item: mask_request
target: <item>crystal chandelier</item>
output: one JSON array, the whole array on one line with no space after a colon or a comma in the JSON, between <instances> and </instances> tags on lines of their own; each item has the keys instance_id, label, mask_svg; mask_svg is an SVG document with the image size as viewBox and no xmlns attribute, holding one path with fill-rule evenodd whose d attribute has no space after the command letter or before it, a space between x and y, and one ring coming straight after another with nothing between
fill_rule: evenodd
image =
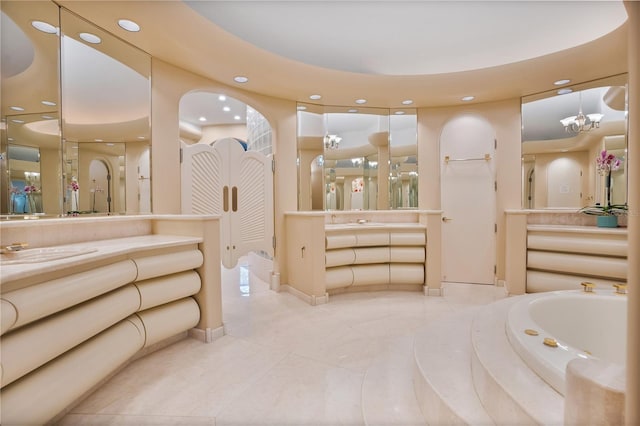
<instances>
[{"instance_id":1,"label":"crystal chandelier","mask_svg":"<svg viewBox=\"0 0 640 426\"><path fill-rule=\"evenodd\" d=\"M336 135L331 135L327 134L324 138L324 145L325 149L337 149L339 148L339 144L342 139L342 138Z\"/></svg>"},{"instance_id":2,"label":"crystal chandelier","mask_svg":"<svg viewBox=\"0 0 640 426\"><path fill-rule=\"evenodd\" d=\"M585 115L582 110L582 94L580 91L579 96L579 110L577 115L568 117L560 120L565 129L566 132L571 133L577 133L589 131L595 128L600 128L600 122L603 118L603 114L595 113Z\"/></svg>"}]
</instances>

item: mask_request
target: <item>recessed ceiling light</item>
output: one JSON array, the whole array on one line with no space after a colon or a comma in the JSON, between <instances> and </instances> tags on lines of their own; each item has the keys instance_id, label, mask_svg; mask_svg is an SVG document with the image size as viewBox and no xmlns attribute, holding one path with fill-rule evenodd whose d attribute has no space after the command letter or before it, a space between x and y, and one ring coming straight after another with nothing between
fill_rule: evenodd
<instances>
[{"instance_id":1,"label":"recessed ceiling light","mask_svg":"<svg viewBox=\"0 0 640 426\"><path fill-rule=\"evenodd\" d=\"M142 140L146 139L145 138L145 136L138 136L137 139Z\"/></svg>"},{"instance_id":2,"label":"recessed ceiling light","mask_svg":"<svg viewBox=\"0 0 640 426\"><path fill-rule=\"evenodd\" d=\"M364 104L368 101L365 99L358 99L354 101L356 102L354 103L359 104Z\"/></svg>"},{"instance_id":3,"label":"recessed ceiling light","mask_svg":"<svg viewBox=\"0 0 640 426\"><path fill-rule=\"evenodd\" d=\"M106 143L107 146L113 146L116 144L112 143Z\"/></svg>"},{"instance_id":4,"label":"recessed ceiling light","mask_svg":"<svg viewBox=\"0 0 640 426\"><path fill-rule=\"evenodd\" d=\"M15 123L20 124L25 123L25 121L24 120L16 119L12 119L11 121Z\"/></svg>"},{"instance_id":5,"label":"recessed ceiling light","mask_svg":"<svg viewBox=\"0 0 640 426\"><path fill-rule=\"evenodd\" d=\"M32 21L31 24L33 27L42 32L50 34L57 34L58 31L56 27L46 22L42 21Z\"/></svg>"},{"instance_id":6,"label":"recessed ceiling light","mask_svg":"<svg viewBox=\"0 0 640 426\"><path fill-rule=\"evenodd\" d=\"M103 139L94 139L95 142L103 142Z\"/></svg>"},{"instance_id":7,"label":"recessed ceiling light","mask_svg":"<svg viewBox=\"0 0 640 426\"><path fill-rule=\"evenodd\" d=\"M244 83L248 82L249 79L247 77L243 76L236 76L235 78L234 76L234 81L238 83Z\"/></svg>"},{"instance_id":8,"label":"recessed ceiling light","mask_svg":"<svg viewBox=\"0 0 640 426\"><path fill-rule=\"evenodd\" d=\"M306 106L302 105L298 105L297 108L297 110L302 111L306 110L307 108Z\"/></svg>"},{"instance_id":9,"label":"recessed ceiling light","mask_svg":"<svg viewBox=\"0 0 640 426\"><path fill-rule=\"evenodd\" d=\"M41 104L48 106L56 106L56 103L51 101L44 100L40 102L43 103Z\"/></svg>"},{"instance_id":10,"label":"recessed ceiling light","mask_svg":"<svg viewBox=\"0 0 640 426\"><path fill-rule=\"evenodd\" d=\"M239 120L242 118L238 115L235 115L234 118L235 120Z\"/></svg>"},{"instance_id":11,"label":"recessed ceiling light","mask_svg":"<svg viewBox=\"0 0 640 426\"><path fill-rule=\"evenodd\" d=\"M223 111L228 112L230 111L230 107L228 106L224 106L223 109Z\"/></svg>"},{"instance_id":12,"label":"recessed ceiling light","mask_svg":"<svg viewBox=\"0 0 640 426\"><path fill-rule=\"evenodd\" d=\"M225 95L219 95L218 98L219 101L226 101L226 99L227 99Z\"/></svg>"},{"instance_id":13,"label":"recessed ceiling light","mask_svg":"<svg viewBox=\"0 0 640 426\"><path fill-rule=\"evenodd\" d=\"M10 137L6 140L10 141L14 141L14 138L12 137Z\"/></svg>"},{"instance_id":14,"label":"recessed ceiling light","mask_svg":"<svg viewBox=\"0 0 640 426\"><path fill-rule=\"evenodd\" d=\"M559 86L567 84L571 82L571 80L567 79L562 79L554 82L554 86L555 85Z\"/></svg>"},{"instance_id":15,"label":"recessed ceiling light","mask_svg":"<svg viewBox=\"0 0 640 426\"><path fill-rule=\"evenodd\" d=\"M413 104L413 100L409 99L405 100L403 100L402 103L404 105L409 105Z\"/></svg>"},{"instance_id":16,"label":"recessed ceiling light","mask_svg":"<svg viewBox=\"0 0 640 426\"><path fill-rule=\"evenodd\" d=\"M54 119L54 117L52 116L46 115L42 115L41 118L49 120L50 119Z\"/></svg>"},{"instance_id":17,"label":"recessed ceiling light","mask_svg":"<svg viewBox=\"0 0 640 426\"><path fill-rule=\"evenodd\" d=\"M461 98L462 101L467 102L471 101L475 99L475 96L466 96Z\"/></svg>"},{"instance_id":18,"label":"recessed ceiling light","mask_svg":"<svg viewBox=\"0 0 640 426\"><path fill-rule=\"evenodd\" d=\"M557 91L557 94L561 95L568 94L573 92L573 90L569 88L565 88Z\"/></svg>"},{"instance_id":19,"label":"recessed ceiling light","mask_svg":"<svg viewBox=\"0 0 640 426\"><path fill-rule=\"evenodd\" d=\"M405 111L395 111L396 116L397 115L401 115L405 114Z\"/></svg>"},{"instance_id":20,"label":"recessed ceiling light","mask_svg":"<svg viewBox=\"0 0 640 426\"><path fill-rule=\"evenodd\" d=\"M314 94L309 96L309 98L312 100L318 100L322 98L322 96L318 94Z\"/></svg>"},{"instance_id":21,"label":"recessed ceiling light","mask_svg":"<svg viewBox=\"0 0 640 426\"><path fill-rule=\"evenodd\" d=\"M10 109L16 111L24 111L24 108L19 106L10 106Z\"/></svg>"},{"instance_id":22,"label":"recessed ceiling light","mask_svg":"<svg viewBox=\"0 0 640 426\"><path fill-rule=\"evenodd\" d=\"M130 32L136 32L140 31L140 27L136 22L126 19L122 19L118 20L118 25L123 29Z\"/></svg>"},{"instance_id":23,"label":"recessed ceiling light","mask_svg":"<svg viewBox=\"0 0 640 426\"><path fill-rule=\"evenodd\" d=\"M97 44L101 43L101 38L95 34L83 32L84 33L79 33L79 37L83 40L89 43L93 44Z\"/></svg>"},{"instance_id":24,"label":"recessed ceiling light","mask_svg":"<svg viewBox=\"0 0 640 426\"><path fill-rule=\"evenodd\" d=\"M202 122L206 121L207 120L206 117L201 116L198 120Z\"/></svg>"},{"instance_id":25,"label":"recessed ceiling light","mask_svg":"<svg viewBox=\"0 0 640 426\"><path fill-rule=\"evenodd\" d=\"M356 113L359 111L356 109L349 109L348 112L351 113Z\"/></svg>"}]
</instances>

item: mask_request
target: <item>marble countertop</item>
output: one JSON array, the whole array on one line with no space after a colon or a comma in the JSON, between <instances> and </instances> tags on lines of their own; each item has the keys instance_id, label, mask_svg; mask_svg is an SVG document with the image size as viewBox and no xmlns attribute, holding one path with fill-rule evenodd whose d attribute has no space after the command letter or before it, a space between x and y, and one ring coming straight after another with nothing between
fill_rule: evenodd
<instances>
[{"instance_id":1,"label":"marble countertop","mask_svg":"<svg viewBox=\"0 0 640 426\"><path fill-rule=\"evenodd\" d=\"M605 234L614 234L627 235L627 228L623 227L615 228L605 228L593 226L565 225L557 225L535 224L527 224L527 230L532 231L544 232L545 231L572 233L582 233Z\"/></svg>"},{"instance_id":2,"label":"marble countertop","mask_svg":"<svg viewBox=\"0 0 640 426\"><path fill-rule=\"evenodd\" d=\"M371 230L386 230L391 229L395 230L410 229L426 229L425 225L418 223L393 223L371 222L366 222L361 224L359 223L325 224L325 231L329 232L336 231L348 231Z\"/></svg>"},{"instance_id":3,"label":"marble countertop","mask_svg":"<svg viewBox=\"0 0 640 426\"><path fill-rule=\"evenodd\" d=\"M14 281L31 277L40 274L52 272L106 259L113 257L154 249L158 249L192 244L196 244L202 241L201 237L180 236L172 235L144 235L95 241L89 241L71 244L55 246L55 248L63 251L67 249L80 251L82 254L45 261L29 263L15 263L0 264L0 288ZM11 255L2 254L3 259L11 260ZM38 248L30 250L38 250L43 248Z\"/></svg>"}]
</instances>

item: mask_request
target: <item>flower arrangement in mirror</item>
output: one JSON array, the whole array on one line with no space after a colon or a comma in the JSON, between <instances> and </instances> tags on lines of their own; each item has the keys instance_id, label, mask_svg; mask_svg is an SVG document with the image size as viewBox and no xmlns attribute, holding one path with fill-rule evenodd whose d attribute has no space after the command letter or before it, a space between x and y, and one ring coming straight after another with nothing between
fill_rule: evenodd
<instances>
[{"instance_id":1,"label":"flower arrangement in mirror","mask_svg":"<svg viewBox=\"0 0 640 426\"><path fill-rule=\"evenodd\" d=\"M32 195L38 192L38 188L34 185L27 185L24 187L24 191L26 196L27 203L28 213L32 213L30 214L36 213L36 206L35 201Z\"/></svg>"},{"instance_id":2,"label":"flower arrangement in mirror","mask_svg":"<svg viewBox=\"0 0 640 426\"><path fill-rule=\"evenodd\" d=\"M78 216L79 214L78 194L79 186L78 182L76 180L72 180L70 184L69 185L69 189L71 189L73 196L71 209L68 213L69 215L74 216Z\"/></svg>"},{"instance_id":3,"label":"flower arrangement in mirror","mask_svg":"<svg viewBox=\"0 0 640 426\"><path fill-rule=\"evenodd\" d=\"M617 227L617 217L623 215L627 215L628 207L626 204L611 204L611 173L619 169L621 165L621 160L614 155L609 153L604 149L596 159L597 170L600 175L605 177L605 200L604 204L597 203L593 206L588 206L579 210L579 212L589 215L599 216L597 223L599 227Z\"/></svg>"}]
</instances>

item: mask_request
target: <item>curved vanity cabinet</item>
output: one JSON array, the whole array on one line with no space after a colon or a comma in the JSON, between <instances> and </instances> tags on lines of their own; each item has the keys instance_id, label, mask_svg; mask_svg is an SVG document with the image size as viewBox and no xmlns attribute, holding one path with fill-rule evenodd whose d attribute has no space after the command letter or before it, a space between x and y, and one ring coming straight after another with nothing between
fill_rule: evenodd
<instances>
[{"instance_id":1,"label":"curved vanity cabinet","mask_svg":"<svg viewBox=\"0 0 640 426\"><path fill-rule=\"evenodd\" d=\"M1 365L2 424L44 424L52 421L135 356L146 353L185 336L207 315L205 306L200 306L196 299L201 297L204 289L203 268L205 261L201 237L153 234L91 242L97 249L89 254L52 262L4 265L2 272L2 308Z\"/></svg>"},{"instance_id":2,"label":"curved vanity cabinet","mask_svg":"<svg viewBox=\"0 0 640 426\"><path fill-rule=\"evenodd\" d=\"M594 284L602 290L613 292L613 285L626 282L627 274L628 231L626 227L610 228L602 228L595 226L595 217L573 212L558 211L510 210L506 213L506 229L507 233L505 281L507 291L509 295L560 290L582 290L581 283L586 281Z\"/></svg>"},{"instance_id":3,"label":"curved vanity cabinet","mask_svg":"<svg viewBox=\"0 0 640 426\"><path fill-rule=\"evenodd\" d=\"M539 225L528 225L527 230L526 293L557 290L580 289L583 281L592 282L601 287L611 289L613 284L627 282L627 229L614 229L591 227Z\"/></svg>"},{"instance_id":4,"label":"curved vanity cabinet","mask_svg":"<svg viewBox=\"0 0 640 426\"><path fill-rule=\"evenodd\" d=\"M329 294L352 289L375 286L377 288L410 288L415 285L418 290L425 284L426 236L425 227L418 224L407 224L400 226L396 224L376 225L357 224L352 226L336 226L326 225L325 230L325 275L326 289Z\"/></svg>"},{"instance_id":5,"label":"curved vanity cabinet","mask_svg":"<svg viewBox=\"0 0 640 426\"><path fill-rule=\"evenodd\" d=\"M427 250L427 243L440 247L441 211L377 211L369 212L351 211L334 213L304 212L289 212L285 214L286 230L287 275L280 288L293 294L313 305L326 303L330 294L379 290L405 290L422 291L426 294L440 295L440 263L439 250Z\"/></svg>"}]
</instances>

